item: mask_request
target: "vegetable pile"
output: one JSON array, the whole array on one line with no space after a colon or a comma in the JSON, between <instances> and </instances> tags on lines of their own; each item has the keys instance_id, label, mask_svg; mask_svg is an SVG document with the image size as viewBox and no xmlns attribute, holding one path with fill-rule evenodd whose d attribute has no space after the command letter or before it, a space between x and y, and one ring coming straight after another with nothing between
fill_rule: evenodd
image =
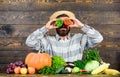
<instances>
[{"instance_id":1,"label":"vegetable pile","mask_svg":"<svg viewBox=\"0 0 120 77\"><path fill-rule=\"evenodd\" d=\"M66 63L64 59L62 57L58 56L53 56L52 59L52 66L47 66L44 68L37 71L37 73L42 74L94 74L92 75L97 74L103 74L112 75L116 75L120 74L120 72L118 70L112 69L109 68L110 64L108 63L103 62L101 58L100 59L99 51L96 49L92 49L84 51L84 58L82 60L78 60L73 62L68 62Z\"/></svg>"},{"instance_id":2,"label":"vegetable pile","mask_svg":"<svg viewBox=\"0 0 120 77\"><path fill-rule=\"evenodd\" d=\"M52 66L47 66L39 70L37 70L37 73L42 74L56 74L56 71L63 66L67 65L66 64L65 60L60 56L53 56L52 59Z\"/></svg>"},{"instance_id":3,"label":"vegetable pile","mask_svg":"<svg viewBox=\"0 0 120 77\"><path fill-rule=\"evenodd\" d=\"M73 62L65 62L65 60L60 56L52 56L52 58L49 54L41 52L35 53L30 53L26 56L25 61L25 65L24 63L20 61L13 63L8 64L8 66L6 70L7 73L9 74L13 73L18 74L34 74L34 73L47 75L54 74L91 74L96 75L100 74L115 75L120 75L120 72L118 70L109 68L110 64L108 63L103 62L101 58L100 59L99 51L96 49L91 50L93 49L84 51L84 56L82 60L78 60Z\"/></svg>"}]
</instances>

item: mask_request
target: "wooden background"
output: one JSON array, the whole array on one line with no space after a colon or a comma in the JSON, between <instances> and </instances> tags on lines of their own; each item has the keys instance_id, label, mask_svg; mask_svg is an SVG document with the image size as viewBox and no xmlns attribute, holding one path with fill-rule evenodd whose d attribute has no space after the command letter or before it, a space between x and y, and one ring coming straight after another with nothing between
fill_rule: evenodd
<instances>
[{"instance_id":1,"label":"wooden background","mask_svg":"<svg viewBox=\"0 0 120 77\"><path fill-rule=\"evenodd\" d=\"M84 23L85 23L93 27L101 32L104 38L103 42L95 48L98 48L100 52L100 55L103 60L103 61L108 62L111 64L110 67L115 69L120 70L120 24L120 0L0 0L0 72L5 72L8 63L17 61L21 60L24 61L25 57L28 53L32 51L33 50L25 45L25 41L28 35L37 29L41 27L49 20L49 16L54 12L58 10L69 10L75 13L78 19ZM78 29L74 28L73 27L72 32L75 33L79 32ZM54 33L54 31L50 31L50 33L48 34L53 35Z\"/></svg>"}]
</instances>

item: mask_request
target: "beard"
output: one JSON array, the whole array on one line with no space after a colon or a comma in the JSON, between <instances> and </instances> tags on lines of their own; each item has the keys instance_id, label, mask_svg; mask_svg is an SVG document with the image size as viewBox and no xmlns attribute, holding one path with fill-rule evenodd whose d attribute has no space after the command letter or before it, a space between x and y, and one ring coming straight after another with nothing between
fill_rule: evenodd
<instances>
[{"instance_id":1,"label":"beard","mask_svg":"<svg viewBox=\"0 0 120 77\"><path fill-rule=\"evenodd\" d=\"M69 31L70 33L70 28L62 27L61 28L57 28L56 31L59 36L64 36L68 35Z\"/></svg>"}]
</instances>

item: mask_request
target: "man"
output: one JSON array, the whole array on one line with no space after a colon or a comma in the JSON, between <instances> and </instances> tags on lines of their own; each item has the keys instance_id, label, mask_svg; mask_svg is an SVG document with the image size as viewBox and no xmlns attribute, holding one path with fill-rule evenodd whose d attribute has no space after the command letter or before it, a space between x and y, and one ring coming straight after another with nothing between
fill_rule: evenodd
<instances>
[{"instance_id":1,"label":"man","mask_svg":"<svg viewBox=\"0 0 120 77\"><path fill-rule=\"evenodd\" d=\"M26 44L31 47L32 47L37 50L40 50L41 48L52 56L62 56L65 60L67 62L71 62L82 59L83 53L84 50L87 49L91 48L99 44L103 39L102 35L96 30L93 28L85 24L84 24L81 22L75 17L74 13L73 13L69 11L58 11L54 13L50 16L50 20L46 23L46 25L39 29L38 29L28 36L27 41L26 39ZM72 24L67 27L66 26L65 24L62 24L62 27L57 27L55 23L55 21L57 21L59 19L63 20L65 19L68 18L72 20L73 22L73 24ZM72 36L69 31L72 27L76 27L83 31L84 33L85 34L78 33ZM46 33L50 30L52 29L56 29L57 34L55 35L57 36L47 36Z\"/></svg>"}]
</instances>

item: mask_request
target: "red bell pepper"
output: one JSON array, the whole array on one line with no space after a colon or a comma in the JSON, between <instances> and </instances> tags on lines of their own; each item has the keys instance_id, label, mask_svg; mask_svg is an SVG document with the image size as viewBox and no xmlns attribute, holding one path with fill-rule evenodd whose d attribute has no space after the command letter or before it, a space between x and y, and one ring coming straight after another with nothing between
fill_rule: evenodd
<instances>
[{"instance_id":1,"label":"red bell pepper","mask_svg":"<svg viewBox=\"0 0 120 77\"><path fill-rule=\"evenodd\" d=\"M67 26L68 28L68 26L73 24L73 21L69 18L67 18L63 20L66 27Z\"/></svg>"}]
</instances>

